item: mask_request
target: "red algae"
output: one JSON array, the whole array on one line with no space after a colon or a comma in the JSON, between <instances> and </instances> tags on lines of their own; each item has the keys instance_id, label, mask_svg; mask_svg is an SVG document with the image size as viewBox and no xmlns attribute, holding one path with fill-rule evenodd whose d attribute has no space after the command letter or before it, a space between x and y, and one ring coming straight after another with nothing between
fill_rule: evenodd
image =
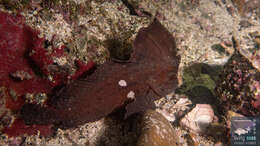
<instances>
[{"instance_id":1,"label":"red algae","mask_svg":"<svg viewBox=\"0 0 260 146\"><path fill-rule=\"evenodd\" d=\"M41 44L40 46L38 45L33 48L29 55L32 60L40 69L41 73L42 73L46 76L51 76L53 77L51 80L53 86L55 86L61 84L61 82L65 80L68 73L60 72L53 73L55 72L49 68L52 68L50 67L54 62L53 58L54 59L56 57L63 57L64 55L64 51L63 47L59 48L52 48L54 49L50 52L48 52L48 50L43 48L43 44L41 43L40 43Z\"/></svg>"},{"instance_id":2,"label":"red algae","mask_svg":"<svg viewBox=\"0 0 260 146\"><path fill-rule=\"evenodd\" d=\"M95 64L93 63L95 62L89 61L88 64L85 63L80 60L76 60L75 63L78 69L77 70L73 75L69 76L69 78L73 80L77 79L82 75L93 67L94 67Z\"/></svg>"},{"instance_id":3,"label":"red algae","mask_svg":"<svg viewBox=\"0 0 260 146\"><path fill-rule=\"evenodd\" d=\"M42 40L37 37L37 33L24 24L24 18L20 15L15 15L17 16L11 15L0 11L0 25L1 23L0 32L0 37L1 41L0 46L0 87L6 87L8 92L7 100L5 107L14 110L18 110L23 105L24 101L23 97L26 93L30 93L49 92L51 86L48 80L38 77L34 72L29 61L26 56L29 48L33 48L35 44L36 45L41 45L34 42L42 43ZM17 72L23 72L29 75L31 78L25 81L22 77L19 81L17 78L13 78L13 75Z\"/></svg>"},{"instance_id":4,"label":"red algae","mask_svg":"<svg viewBox=\"0 0 260 146\"><path fill-rule=\"evenodd\" d=\"M93 66L93 63L87 64L81 63L74 74L70 74L62 69L51 70L50 68L54 63L55 58L63 57L67 56L64 52L64 46L57 48L51 48L51 52L47 52L47 48L44 48L44 39L38 37L39 32L31 28L25 24L25 19L19 14L10 14L0 11L0 37L1 41L0 46L0 95L1 100L6 101L0 105L0 110L7 111L13 111L10 113L18 113L24 104L25 102L25 96L29 94L33 96L37 94L42 93L49 95L55 87L65 84L70 78L75 79ZM26 126L22 120L17 119L12 123L8 122L8 125L4 126L4 131L11 136L15 136L22 135L26 133L30 135L35 133L35 131L40 130L42 134L51 134L49 126L41 126L37 125L31 126ZM2 121L6 115L0 115L0 121ZM12 114L7 116L15 117L15 114ZM52 79L49 78L51 75Z\"/></svg>"},{"instance_id":5,"label":"red algae","mask_svg":"<svg viewBox=\"0 0 260 146\"><path fill-rule=\"evenodd\" d=\"M0 87L5 87L6 89L4 95L6 96L1 96L1 98L5 98L6 102L4 107L13 111L19 110L23 105L25 101L23 96L27 93L49 92L51 88L51 85L49 81L36 75L31 67L31 65L26 55L29 50L28 49L32 48L36 45L41 45L43 40L37 37L38 32L34 31L24 24L24 18L19 15L14 16L0 11L0 25L1 23L0 32L0 37L1 41L0 46ZM11 132L16 132L18 135L29 132L28 134L32 133L28 130L22 128L23 126L21 122L15 122L11 125L15 125L15 127L11 127L8 131L12 136L16 136ZM17 72L21 72L32 78L22 78L21 73L14 78L14 74L17 74ZM21 127L21 129L17 129L17 125Z\"/></svg>"},{"instance_id":6,"label":"red algae","mask_svg":"<svg viewBox=\"0 0 260 146\"><path fill-rule=\"evenodd\" d=\"M64 52L65 45L60 48L53 48L51 52L50 52L46 49L42 48L42 46L35 46L32 50L30 54L30 58L40 69L43 74L48 77L52 77L51 82L52 86L57 86L63 84L64 84L70 79L74 80L81 76L83 73L87 71L94 66L94 62L91 61L87 64L80 60L75 59L75 64L77 68L76 72L72 74L71 75L70 70L66 69L63 70L58 67L55 63L54 59L57 58L61 58L66 56L66 54Z\"/></svg>"},{"instance_id":7,"label":"red algae","mask_svg":"<svg viewBox=\"0 0 260 146\"><path fill-rule=\"evenodd\" d=\"M31 67L30 63L26 57L26 53L28 52L28 48L32 48L37 38L37 32L33 31L28 27L24 25L24 21L23 17L19 15L15 16L12 16L6 13L0 12L0 25L1 23L0 32L0 37L1 41L0 48L0 86L3 86L9 89L11 88L15 91L17 96L20 96L28 92L30 93L35 92L46 92L50 86L47 84L43 84L49 81L37 77ZM33 78L25 81L18 81L10 77L11 74L18 71L22 71L28 73ZM41 82L42 84L38 84Z\"/></svg>"},{"instance_id":8,"label":"red algae","mask_svg":"<svg viewBox=\"0 0 260 146\"><path fill-rule=\"evenodd\" d=\"M2 131L8 135L8 136L13 137L20 135L22 134L20 133L26 133L28 135L37 135L39 130L42 137L43 136L49 136L53 134L53 129L52 131L51 125L25 125L24 121L19 119L15 120L12 124L12 127L10 128L6 128Z\"/></svg>"}]
</instances>

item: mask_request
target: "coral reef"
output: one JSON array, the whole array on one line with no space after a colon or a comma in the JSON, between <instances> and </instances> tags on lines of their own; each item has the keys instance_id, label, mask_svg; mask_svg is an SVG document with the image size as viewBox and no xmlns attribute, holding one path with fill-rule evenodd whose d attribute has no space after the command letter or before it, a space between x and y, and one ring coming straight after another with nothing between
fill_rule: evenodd
<instances>
[{"instance_id":1,"label":"coral reef","mask_svg":"<svg viewBox=\"0 0 260 146\"><path fill-rule=\"evenodd\" d=\"M259 70L253 67L250 61L245 57L238 52L240 51L236 51L236 53L232 56L230 60L225 66L223 72L220 77L221 79L218 84L216 90L217 95L219 96L222 104L225 110L225 111L232 110L232 111L242 113L243 115L250 116L259 116L260 114L259 97L259 92L260 88L259 84L260 74Z\"/></svg>"},{"instance_id":2,"label":"coral reef","mask_svg":"<svg viewBox=\"0 0 260 146\"><path fill-rule=\"evenodd\" d=\"M2 102L1 107L0 121L5 124L0 126L11 134L22 134L25 130L17 130L19 126L23 127L23 122L13 121L17 119L13 117L19 111L25 102L30 102L41 105L47 100L46 96L51 93L52 89L66 83L70 78L75 79L94 65L91 63L87 65L77 63L79 67L74 66L70 66L70 69L74 67L76 71L72 73L64 73L65 70L63 66L66 62L62 64L54 60L59 60L67 56L63 52L63 48L53 48L52 52L48 52L48 49L44 47L45 40L38 37L39 32L30 28L30 27L25 24L25 19L20 15L11 15L4 12L0 12L0 25L1 23L0 32L1 43L0 50L1 54L0 65L1 66L0 70L1 74L0 79L1 96L0 97ZM12 133L12 130L5 129L14 123L16 132ZM14 120L5 120L10 118ZM36 131L27 133L35 133Z\"/></svg>"},{"instance_id":3,"label":"coral reef","mask_svg":"<svg viewBox=\"0 0 260 146\"><path fill-rule=\"evenodd\" d=\"M4 43L0 43L0 64L4 69L0 68L0 145L112 145L135 145L138 140L149 145L153 142L168 142L162 138L165 131L156 130L158 127L168 125L168 129L174 129L172 135L179 145L226 145L230 134L229 130L233 116L259 116L259 95L260 43L259 22L260 15L259 0L166 0L162 1L156 0L0 0L0 11L4 14L0 22L0 36ZM146 28L156 18L169 32L169 37L174 36L176 43L176 47L181 58L178 71L178 81L180 88L173 90L177 81L174 74L173 80L169 81L166 75L168 71L165 66L168 62L167 57L159 57L159 52L151 52L156 41L161 35L155 36ZM147 107L154 108L153 99L159 99L155 102L157 111L166 117L167 121L153 111L139 122L144 124L137 126L135 114L127 117L131 113L138 112L137 115L145 115L139 111L144 111ZM124 74L131 70L130 77L139 74L146 77L133 78L146 83L145 85L130 81ZM121 97L117 104L111 97L103 96L109 89L121 91L111 93ZM241 41L239 47L231 39L233 35ZM144 55L153 59L144 59L145 68L139 63ZM97 115L86 114L85 107L92 108L90 112ZM89 122L88 116L100 119L94 122ZM141 130L146 136L139 137L135 133ZM184 129L181 119L189 119ZM147 135L154 137L149 141L145 140ZM104 112L100 108L100 104L105 109L110 108ZM153 71L156 75L149 74L145 71ZM108 100L110 107L103 106ZM205 126L200 127L200 122L205 122ZM63 126L78 126L72 129ZM147 52L137 52L147 48ZM85 100L86 95L93 100ZM95 108L91 102L98 103ZM121 75L116 79L112 77L116 75ZM156 77L163 75L163 80ZM114 82L107 86L108 81ZM141 88L133 89L136 85ZM210 105L205 108L202 104ZM10 49L4 47L9 44ZM101 98L94 98L97 94ZM8 21L8 25L2 23ZM101 88L96 89L96 85Z\"/></svg>"}]
</instances>

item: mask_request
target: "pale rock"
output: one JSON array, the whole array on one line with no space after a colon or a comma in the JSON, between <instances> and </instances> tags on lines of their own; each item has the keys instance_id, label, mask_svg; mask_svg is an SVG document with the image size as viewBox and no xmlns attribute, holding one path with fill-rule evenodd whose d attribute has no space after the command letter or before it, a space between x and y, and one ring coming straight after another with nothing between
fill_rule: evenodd
<instances>
[{"instance_id":1,"label":"pale rock","mask_svg":"<svg viewBox=\"0 0 260 146\"><path fill-rule=\"evenodd\" d=\"M193 132L198 133L202 133L206 132L207 127L213 122L214 118L214 112L211 106L212 105L206 104L197 104L192 110L192 111L188 113L185 117L181 119L180 124L180 125L189 129Z\"/></svg>"}]
</instances>

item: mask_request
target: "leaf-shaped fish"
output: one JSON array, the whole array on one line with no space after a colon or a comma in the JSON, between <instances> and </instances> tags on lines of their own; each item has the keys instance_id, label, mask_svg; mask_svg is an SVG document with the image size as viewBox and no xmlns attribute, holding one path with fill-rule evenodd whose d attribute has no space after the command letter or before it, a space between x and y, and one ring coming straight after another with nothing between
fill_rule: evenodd
<instances>
[{"instance_id":1,"label":"leaf-shaped fish","mask_svg":"<svg viewBox=\"0 0 260 146\"><path fill-rule=\"evenodd\" d=\"M57 122L67 125L76 125L97 120L107 115L119 107L122 107L129 99L135 99L134 101L127 105L127 115L145 110L145 109L154 107L153 98L164 96L175 89L177 85L177 74L180 57L176 55L177 53L175 41L172 35L162 26L158 20L154 20L147 28L142 28L139 32L133 44L133 52L128 63L119 63L108 61L104 64L98 67L89 75L83 80L77 80L69 84L65 87L53 98L47 107L39 107L38 105L26 104L21 111L21 118L25 120L28 123L48 124Z\"/></svg>"}]
</instances>

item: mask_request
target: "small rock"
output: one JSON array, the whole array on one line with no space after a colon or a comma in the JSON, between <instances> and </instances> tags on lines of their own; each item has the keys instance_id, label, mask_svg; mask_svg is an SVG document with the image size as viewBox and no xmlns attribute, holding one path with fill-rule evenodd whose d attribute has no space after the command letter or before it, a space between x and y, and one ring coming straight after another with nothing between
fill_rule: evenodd
<instances>
[{"instance_id":1,"label":"small rock","mask_svg":"<svg viewBox=\"0 0 260 146\"><path fill-rule=\"evenodd\" d=\"M255 37L258 37L259 39L260 35L260 31L256 31L255 33Z\"/></svg>"},{"instance_id":2,"label":"small rock","mask_svg":"<svg viewBox=\"0 0 260 146\"><path fill-rule=\"evenodd\" d=\"M213 145L215 146L223 146L225 145L221 142L218 142Z\"/></svg>"},{"instance_id":3,"label":"small rock","mask_svg":"<svg viewBox=\"0 0 260 146\"><path fill-rule=\"evenodd\" d=\"M184 127L188 128L194 132L197 133L205 133L206 130L209 125L213 122L214 118L214 112L211 106L207 104L197 104L195 108L190 112L182 119L181 118L180 124Z\"/></svg>"},{"instance_id":4,"label":"small rock","mask_svg":"<svg viewBox=\"0 0 260 146\"><path fill-rule=\"evenodd\" d=\"M164 116L168 121L173 122L177 119L176 118L174 114L175 113L172 113L164 109L156 109L156 111Z\"/></svg>"},{"instance_id":5,"label":"small rock","mask_svg":"<svg viewBox=\"0 0 260 146\"><path fill-rule=\"evenodd\" d=\"M164 116L157 112L152 110L147 110L141 117L140 126L141 127L137 129L140 129L140 135L137 142L137 146L177 146L178 144L178 138L176 135L175 131L170 123Z\"/></svg>"},{"instance_id":6,"label":"small rock","mask_svg":"<svg viewBox=\"0 0 260 146\"><path fill-rule=\"evenodd\" d=\"M260 45L260 38L258 37L256 38L254 39L256 40L254 40L259 47Z\"/></svg>"},{"instance_id":7,"label":"small rock","mask_svg":"<svg viewBox=\"0 0 260 146\"><path fill-rule=\"evenodd\" d=\"M9 145L11 146L15 146L22 145L23 140L22 139L21 137L13 137L9 139Z\"/></svg>"},{"instance_id":8,"label":"small rock","mask_svg":"<svg viewBox=\"0 0 260 146\"><path fill-rule=\"evenodd\" d=\"M21 71L17 71L13 73L12 73L9 75L15 79L23 81L24 80L29 80L33 77L27 72L22 70Z\"/></svg>"}]
</instances>

